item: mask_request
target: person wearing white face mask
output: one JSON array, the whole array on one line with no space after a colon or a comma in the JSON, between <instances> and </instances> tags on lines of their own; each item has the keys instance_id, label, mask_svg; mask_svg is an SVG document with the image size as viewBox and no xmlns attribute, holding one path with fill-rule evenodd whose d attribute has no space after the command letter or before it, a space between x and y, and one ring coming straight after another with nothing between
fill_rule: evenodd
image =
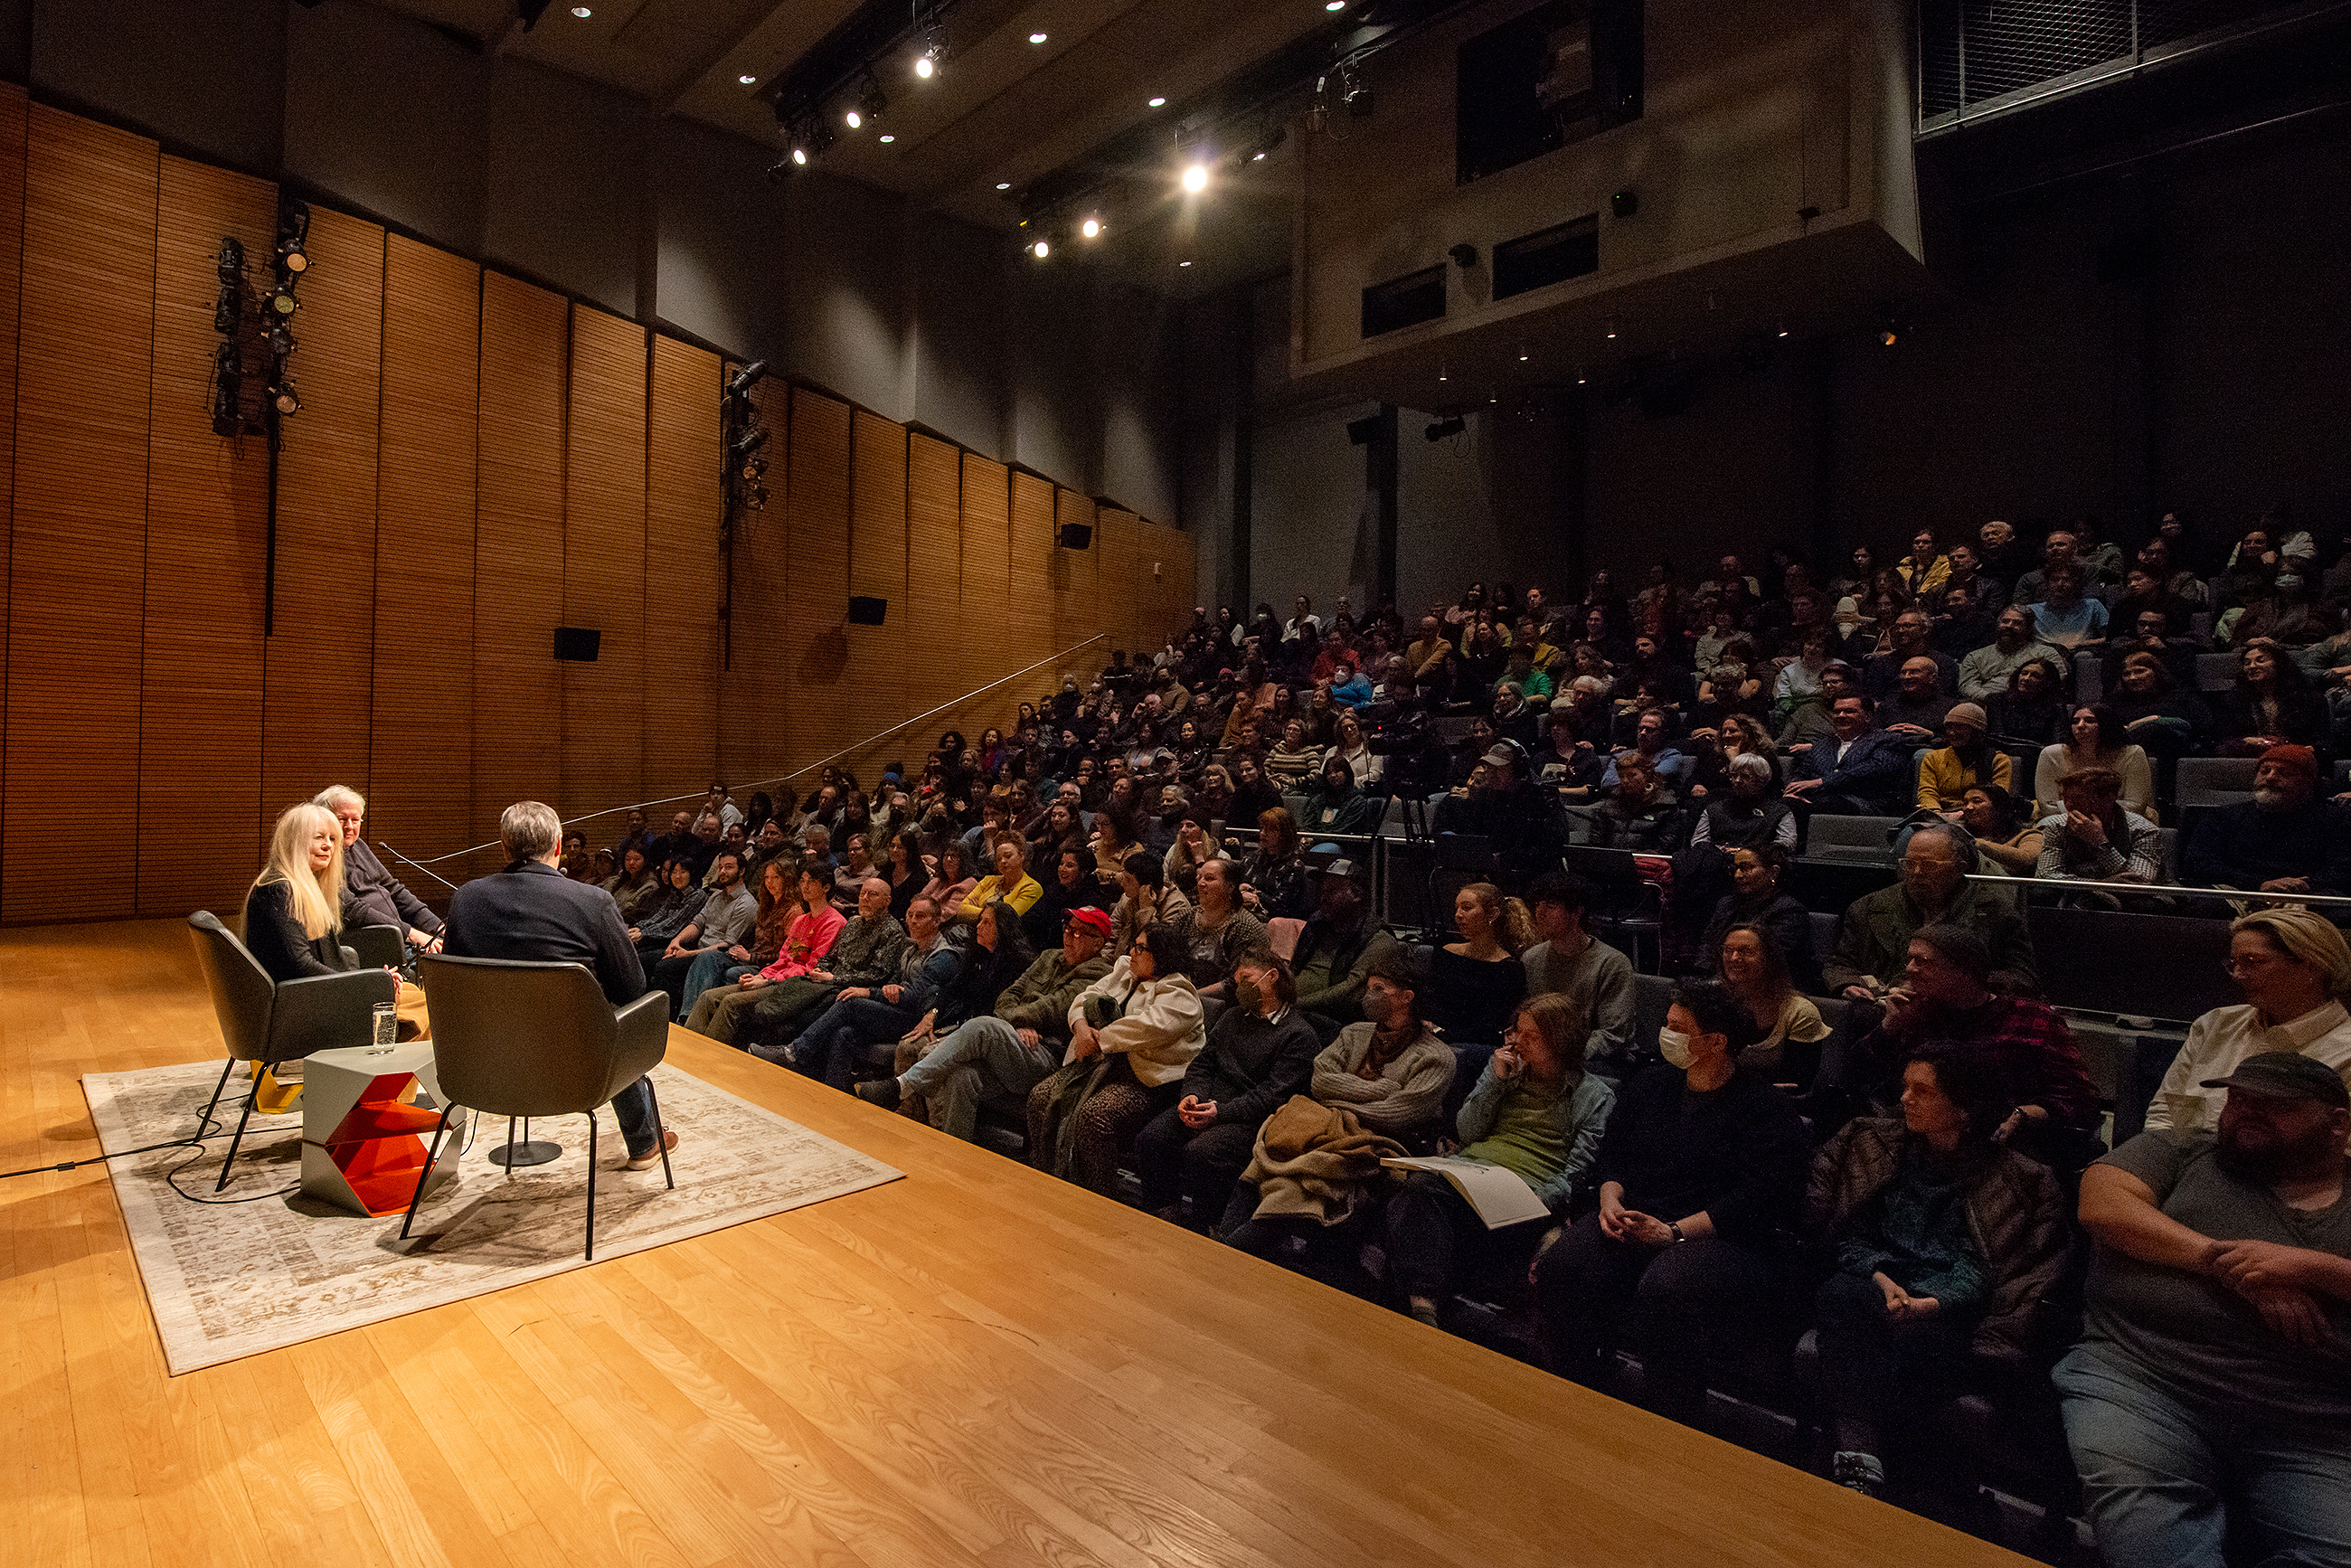
<instances>
[{"instance_id":1,"label":"person wearing white face mask","mask_svg":"<svg viewBox=\"0 0 2351 1568\"><path fill-rule=\"evenodd\" d=\"M1706 1354L1744 1325L1766 1320L1779 1274L1769 1254L1771 1234L1794 1220L1807 1172L1810 1143L1796 1108L1761 1075L1735 1064L1736 1050L1760 1035L1743 1003L1723 986L1702 982L1677 990L1658 1039L1664 1061L1625 1083L1593 1172L1600 1185L1600 1209L1576 1223L1536 1261L1531 1273L1555 1370L1579 1382L1595 1385L1625 1330L1641 1351L1646 1402L1660 1413L1691 1424L1704 1406Z\"/></svg>"}]
</instances>

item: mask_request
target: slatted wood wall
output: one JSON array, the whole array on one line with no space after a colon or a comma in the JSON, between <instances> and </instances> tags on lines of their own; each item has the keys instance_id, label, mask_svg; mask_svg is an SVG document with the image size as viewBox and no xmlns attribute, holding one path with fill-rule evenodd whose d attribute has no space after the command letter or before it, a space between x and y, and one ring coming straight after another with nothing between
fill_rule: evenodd
<instances>
[{"instance_id":1,"label":"slatted wood wall","mask_svg":"<svg viewBox=\"0 0 2351 1568\"><path fill-rule=\"evenodd\" d=\"M849 690L857 697L851 709L852 741L862 741L896 720L923 711L900 681L907 667L908 434L904 426L860 410L852 422L852 515L849 593L887 601L884 625L847 627ZM893 736L859 747L849 761L858 779L869 788L878 779L883 763L906 757L905 738ZM872 700L887 693L887 702Z\"/></svg>"},{"instance_id":2,"label":"slatted wood wall","mask_svg":"<svg viewBox=\"0 0 2351 1568\"><path fill-rule=\"evenodd\" d=\"M566 547L564 526L569 306L560 296L491 272L482 284L479 412L478 513L474 557L477 590L472 669L476 725L473 747L474 840L495 839L498 816L513 801L532 798L563 810L562 671L552 657L553 632L562 622Z\"/></svg>"},{"instance_id":3,"label":"slatted wood wall","mask_svg":"<svg viewBox=\"0 0 2351 1568\"><path fill-rule=\"evenodd\" d=\"M279 810L338 781L370 796L369 834L461 880L499 863L496 851L438 859L494 836L498 811L519 796L545 798L574 820L643 798L698 793L713 776L783 799L811 782L778 777L944 704L948 708L849 758L869 785L891 758L916 768L941 729L1008 727L1017 704L1050 691L1053 667L963 702L964 695L1104 629L1145 652L1184 621L1193 581L1184 536L772 376L752 394L769 437L767 510L745 515L734 549L733 664L722 668L718 358L329 209L314 205L292 370L303 406L283 424L272 556L264 440L223 440L210 430L216 250L225 233L244 239L254 282L267 281L277 193L270 184L161 154L154 142L40 106L0 83L0 920L14 924L239 907ZM550 643L558 623L602 632L597 663L559 666ZM851 593L889 600L884 628L846 627ZM1094 520L1089 552L1057 550L1057 525ZM599 843L619 833L609 815L586 823ZM397 869L427 895L444 893L424 873ZM1090 677L1107 643L1068 663Z\"/></svg>"},{"instance_id":4,"label":"slatted wood wall","mask_svg":"<svg viewBox=\"0 0 2351 1568\"><path fill-rule=\"evenodd\" d=\"M141 915L167 915L236 900L252 879L261 850L264 563L268 506L268 460L263 437L225 441L189 412L207 408L218 344L213 311L219 293L215 259L223 235L238 236L249 258L271 256L277 193L271 184L168 156L160 165L146 519L136 904Z\"/></svg>"},{"instance_id":5,"label":"slatted wood wall","mask_svg":"<svg viewBox=\"0 0 2351 1568\"><path fill-rule=\"evenodd\" d=\"M962 455L956 447L916 432L908 437L908 608L903 626L905 636L917 645L954 650L952 657L912 658L902 663L903 705L907 718L951 702L966 686L961 677L969 664L962 612ZM935 739L941 722L925 721L901 737L908 767L919 772L919 758Z\"/></svg>"},{"instance_id":6,"label":"slatted wood wall","mask_svg":"<svg viewBox=\"0 0 2351 1568\"><path fill-rule=\"evenodd\" d=\"M717 531L722 497L718 476L720 363L716 354L655 335L653 344L647 431L646 537L643 581L643 798L658 800L704 789L717 763L719 642L718 622ZM664 831L665 814L649 810L656 831Z\"/></svg>"},{"instance_id":7,"label":"slatted wood wall","mask_svg":"<svg viewBox=\"0 0 2351 1568\"><path fill-rule=\"evenodd\" d=\"M481 272L466 259L394 235L387 239L384 270L372 695L369 834L413 857L438 856L479 840L474 806L475 736L493 719L494 709L476 717L475 619L477 603L496 599L506 589L497 575L480 580L475 562L476 400L480 356ZM468 862L443 866L442 874L457 881ZM430 885L421 875L407 878L421 890Z\"/></svg>"},{"instance_id":8,"label":"slatted wood wall","mask_svg":"<svg viewBox=\"0 0 2351 1568\"><path fill-rule=\"evenodd\" d=\"M957 693L971 691L1019 669L1019 642L1008 601L1009 566L1009 474L1006 465L967 453L963 461L961 612L956 646L964 660L956 682ZM1018 698L1008 699L1004 687L963 704L952 716L942 716L940 728L946 728L949 718L975 744L982 728L1011 710Z\"/></svg>"},{"instance_id":9,"label":"slatted wood wall","mask_svg":"<svg viewBox=\"0 0 2351 1568\"><path fill-rule=\"evenodd\" d=\"M261 807L265 825L282 807L337 782L364 791L371 787L373 737L377 571L378 466L382 385L385 234L374 224L314 208L308 236L311 267L298 288L298 347L290 363L303 405L288 424L280 454L273 633L265 645ZM406 643L428 660L446 652L431 637ZM405 815L413 802L386 800L395 820Z\"/></svg>"},{"instance_id":10,"label":"slatted wood wall","mask_svg":"<svg viewBox=\"0 0 2351 1568\"><path fill-rule=\"evenodd\" d=\"M136 903L136 781L140 776L140 707L159 154L154 142L35 104L29 112L26 175L16 443L10 592L6 774L0 916L13 922L132 915ZM156 758L158 766L187 766L193 758Z\"/></svg>"},{"instance_id":11,"label":"slatted wood wall","mask_svg":"<svg viewBox=\"0 0 2351 1568\"><path fill-rule=\"evenodd\" d=\"M859 701L848 680L848 643L845 622L848 591L852 411L848 403L798 388L791 394L789 479L784 517L788 550L784 619L769 634L780 636L788 663L785 710L788 767L804 768L858 738Z\"/></svg>"},{"instance_id":12,"label":"slatted wood wall","mask_svg":"<svg viewBox=\"0 0 2351 1568\"><path fill-rule=\"evenodd\" d=\"M564 495L562 609L565 625L600 632L599 658L562 664L562 796L557 806L569 821L643 799L644 612L643 591L646 545L647 335L643 328L601 311L576 305L571 311L569 441ZM582 821L592 842L616 840L622 818L609 814Z\"/></svg>"},{"instance_id":13,"label":"slatted wood wall","mask_svg":"<svg viewBox=\"0 0 2351 1568\"><path fill-rule=\"evenodd\" d=\"M1022 689L1047 684L1057 685L1063 677L1086 680L1106 662L1105 644L1089 642L1100 632L1102 610L1100 596L1100 538L1095 532L1097 508L1093 499L1063 488L1056 493L1057 532L1077 525L1091 531L1084 549L1054 548L1050 559L1053 612L1051 648L1056 657L1048 683L1026 683Z\"/></svg>"},{"instance_id":14,"label":"slatted wood wall","mask_svg":"<svg viewBox=\"0 0 2351 1568\"><path fill-rule=\"evenodd\" d=\"M10 545L13 532L18 348L18 334L6 329L19 318L25 207L27 99L23 88L0 82L0 707L5 707L8 659ZM0 765L0 822L5 822L6 769ZM5 876L5 840L0 838L0 881ZM5 724L0 724L0 760L5 760Z\"/></svg>"}]
</instances>

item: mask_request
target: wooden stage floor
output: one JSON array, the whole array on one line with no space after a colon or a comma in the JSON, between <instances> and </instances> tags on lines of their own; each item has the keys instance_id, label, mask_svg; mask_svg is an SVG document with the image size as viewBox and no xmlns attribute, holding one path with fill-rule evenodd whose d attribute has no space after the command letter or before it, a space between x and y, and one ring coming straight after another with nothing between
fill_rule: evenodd
<instances>
[{"instance_id":1,"label":"wooden stage floor","mask_svg":"<svg viewBox=\"0 0 2351 1568\"><path fill-rule=\"evenodd\" d=\"M1520 1365L677 1030L673 1062L907 1171L904 1181L566 1275L171 1379L104 1170L29 1176L0 1185L0 1468L10 1564L471 1564L580 1568L586 1564L1186 1564L1192 1568L1364 1568L1367 1564L1963 1564L2022 1559ZM0 932L0 1170L95 1153L78 1074L219 1057L218 1035L183 925L149 922Z\"/></svg>"}]
</instances>

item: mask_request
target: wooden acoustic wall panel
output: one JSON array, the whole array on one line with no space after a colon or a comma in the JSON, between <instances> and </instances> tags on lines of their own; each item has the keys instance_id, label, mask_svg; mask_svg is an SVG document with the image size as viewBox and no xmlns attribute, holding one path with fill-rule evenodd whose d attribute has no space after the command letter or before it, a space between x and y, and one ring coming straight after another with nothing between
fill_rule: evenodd
<instances>
[{"instance_id":1,"label":"wooden acoustic wall panel","mask_svg":"<svg viewBox=\"0 0 2351 1568\"><path fill-rule=\"evenodd\" d=\"M561 664L563 810L568 819L585 819L591 843L616 840L624 819L615 811L643 800L643 766L647 359L645 329L605 312L572 307L569 440L566 466L562 607L566 624L601 632L598 660Z\"/></svg>"},{"instance_id":2,"label":"wooden acoustic wall panel","mask_svg":"<svg viewBox=\"0 0 2351 1568\"><path fill-rule=\"evenodd\" d=\"M385 249L379 441L378 504L369 835L418 859L444 855L481 841L472 803L472 767L476 720L473 626L476 604L508 591L497 573L477 595L475 560L476 399L480 354L480 270L466 259L392 235ZM494 852L440 865L440 874L454 882L496 857ZM394 865L419 894L446 890ZM484 725L498 722L492 709L480 716ZM542 708L528 722L546 723Z\"/></svg>"},{"instance_id":3,"label":"wooden acoustic wall panel","mask_svg":"<svg viewBox=\"0 0 2351 1568\"><path fill-rule=\"evenodd\" d=\"M886 621L882 626L849 626L849 688L857 697L849 713L857 741L911 718L929 706L912 687L907 594L908 434L903 425L859 410L853 417L851 540L849 593L887 600ZM887 760L906 758L906 737L891 735L861 748L849 759L861 782L871 789Z\"/></svg>"},{"instance_id":4,"label":"wooden acoustic wall panel","mask_svg":"<svg viewBox=\"0 0 2351 1568\"><path fill-rule=\"evenodd\" d=\"M0 715L5 715L6 687L9 563L16 438L18 336L13 326L18 322L23 242L27 99L23 87L0 82ZM5 807L5 767L0 767L0 807ZM0 880L5 880L5 862L0 862Z\"/></svg>"},{"instance_id":5,"label":"wooden acoustic wall panel","mask_svg":"<svg viewBox=\"0 0 2351 1568\"><path fill-rule=\"evenodd\" d=\"M756 418L768 437L762 450L769 464L764 483L769 497L764 510L740 509L735 527L730 651L720 678L719 770L731 786L747 794L782 774L797 710L789 643L787 498L791 476L791 398L789 386L772 376L759 382L751 394ZM726 365L721 374L732 374L737 366Z\"/></svg>"},{"instance_id":6,"label":"wooden acoustic wall panel","mask_svg":"<svg viewBox=\"0 0 2351 1568\"><path fill-rule=\"evenodd\" d=\"M94 800L133 800L140 767L140 701L149 428L147 398L153 330L158 151L154 142L35 104L28 112L7 682L5 817L0 837L0 917L11 922L131 915L135 906L135 810L118 811L99 832L74 832ZM187 766L199 758L156 758L157 766Z\"/></svg>"},{"instance_id":7,"label":"wooden acoustic wall panel","mask_svg":"<svg viewBox=\"0 0 2351 1568\"><path fill-rule=\"evenodd\" d=\"M1005 465L966 453L963 461L961 619L954 695L968 696L951 716L941 715L940 729L950 720L975 744L981 730L1017 703L1008 685L978 690L1019 668L1008 601L1009 475Z\"/></svg>"},{"instance_id":8,"label":"wooden acoustic wall panel","mask_svg":"<svg viewBox=\"0 0 2351 1568\"><path fill-rule=\"evenodd\" d=\"M167 156L161 161L157 216L141 722L137 909L151 917L235 907L257 870L262 796L263 612L268 503L268 460L264 438L224 439L211 428L211 387L216 347L217 255L224 235L238 237L250 259L273 254L277 197L276 185Z\"/></svg>"},{"instance_id":9,"label":"wooden acoustic wall panel","mask_svg":"<svg viewBox=\"0 0 2351 1568\"><path fill-rule=\"evenodd\" d=\"M553 629L561 623L564 574L563 511L569 305L560 296L488 271L481 285L478 507L475 565L478 593L474 626L474 839L494 839L499 815L508 804L528 798L565 810L562 768L562 675L553 655Z\"/></svg>"},{"instance_id":10,"label":"wooden acoustic wall panel","mask_svg":"<svg viewBox=\"0 0 2351 1568\"><path fill-rule=\"evenodd\" d=\"M865 695L851 689L845 622L848 591L852 412L848 403L796 387L791 397L789 482L785 514L789 559L784 622L779 627L789 664L787 769L800 770L846 747L865 733ZM791 784L804 792L808 784L796 776Z\"/></svg>"},{"instance_id":11,"label":"wooden acoustic wall panel","mask_svg":"<svg viewBox=\"0 0 2351 1568\"><path fill-rule=\"evenodd\" d=\"M718 475L720 361L708 351L656 335L653 346L647 429L647 521L643 596L644 608L643 789L647 798L673 797L702 789L721 768L717 752L718 616L720 571L716 535L722 498Z\"/></svg>"},{"instance_id":12,"label":"wooden acoustic wall panel","mask_svg":"<svg viewBox=\"0 0 2351 1568\"><path fill-rule=\"evenodd\" d=\"M961 495L962 453L947 443L916 433L909 436L908 463L907 570L908 609L901 629L906 648L929 652L903 660L909 714L925 714L952 701L968 684L961 678L967 663L961 616L962 534ZM927 720L900 736L901 756L917 771L942 723Z\"/></svg>"},{"instance_id":13,"label":"wooden acoustic wall panel","mask_svg":"<svg viewBox=\"0 0 2351 1568\"><path fill-rule=\"evenodd\" d=\"M381 415L385 235L381 226L313 205L308 241L310 266L298 287L298 347L291 364L303 408L287 422L279 457L273 633L265 646L261 816L264 831L281 807L336 782L364 789L371 777L379 444ZM413 631L398 629L405 645Z\"/></svg>"},{"instance_id":14,"label":"wooden acoustic wall panel","mask_svg":"<svg viewBox=\"0 0 2351 1568\"><path fill-rule=\"evenodd\" d=\"M1010 670L1020 670L1050 659L1054 653L1051 573L1056 513L1056 488L1049 480L1016 470L1011 478L1008 548L1009 555L1008 606L1013 640ZM1002 728L1009 725L1019 702L1031 698L1052 682L1050 664L1034 670L992 693L987 723Z\"/></svg>"},{"instance_id":15,"label":"wooden acoustic wall panel","mask_svg":"<svg viewBox=\"0 0 2351 1568\"><path fill-rule=\"evenodd\" d=\"M1098 512L1102 630L1108 635L1105 643L1098 646L1095 669L1108 663L1112 651L1126 650L1132 657L1137 646L1136 562L1139 546L1140 521L1133 513L1104 507Z\"/></svg>"},{"instance_id":16,"label":"wooden acoustic wall panel","mask_svg":"<svg viewBox=\"0 0 2351 1568\"><path fill-rule=\"evenodd\" d=\"M1079 678L1081 687L1103 662L1100 644L1086 645L1101 630L1102 603L1099 595L1100 538L1095 534L1097 507L1091 498L1066 488L1056 493L1056 528L1085 527L1091 534L1084 549L1055 548L1050 556L1053 609L1051 646L1057 660L1045 678L1024 685L1024 690L1056 686L1063 676Z\"/></svg>"},{"instance_id":17,"label":"wooden acoustic wall panel","mask_svg":"<svg viewBox=\"0 0 2351 1568\"><path fill-rule=\"evenodd\" d=\"M1136 633L1139 645L1155 654L1189 625L1191 612L1190 538L1180 529L1146 520L1140 521L1134 572L1144 610L1139 615Z\"/></svg>"}]
</instances>

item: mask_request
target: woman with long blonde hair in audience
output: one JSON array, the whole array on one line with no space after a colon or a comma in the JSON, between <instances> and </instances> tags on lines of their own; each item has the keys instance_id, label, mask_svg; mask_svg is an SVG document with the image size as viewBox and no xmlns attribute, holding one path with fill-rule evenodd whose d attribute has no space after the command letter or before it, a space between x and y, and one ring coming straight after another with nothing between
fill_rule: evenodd
<instances>
[{"instance_id":1,"label":"woman with long blonde hair in audience","mask_svg":"<svg viewBox=\"0 0 2351 1568\"><path fill-rule=\"evenodd\" d=\"M1515 898L1505 898L1493 883L1480 882L1460 888L1454 900L1454 917L1460 939L1437 948L1431 957L1428 990L1422 998L1424 1016L1456 1047L1497 1042L1526 992L1526 971L1519 956L1531 940L1531 921L1524 904Z\"/></svg>"},{"instance_id":2,"label":"woman with long blonde hair in audience","mask_svg":"<svg viewBox=\"0 0 2351 1568\"><path fill-rule=\"evenodd\" d=\"M276 821L266 864L250 888L245 906L245 944L273 980L282 982L352 969L340 946L343 853L340 824L328 809L307 800L287 808Z\"/></svg>"}]
</instances>

